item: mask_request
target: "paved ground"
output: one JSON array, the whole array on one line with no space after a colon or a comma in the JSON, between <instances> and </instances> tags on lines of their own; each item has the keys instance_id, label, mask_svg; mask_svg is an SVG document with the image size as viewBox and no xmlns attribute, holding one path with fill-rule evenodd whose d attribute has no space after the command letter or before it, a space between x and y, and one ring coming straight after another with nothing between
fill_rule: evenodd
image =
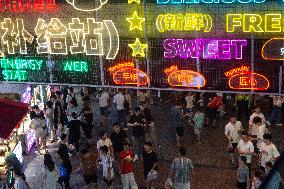
<instances>
[{"instance_id":1,"label":"paved ground","mask_svg":"<svg viewBox=\"0 0 284 189\"><path fill-rule=\"evenodd\" d=\"M230 167L226 150L227 145L224 134L224 126L228 119L226 116L218 119L218 128L214 130L207 128L204 129L202 135L202 144L199 145L193 142L193 132L192 128L186 128L185 145L188 151L188 155L194 163L195 168L192 175L191 189L231 189L235 188L236 169ZM164 104L159 104L153 108L154 115L157 128L156 128L158 143L162 148L156 150L160 156L159 169L158 171L159 177L155 184L155 188L163 188L164 183L169 173L169 168L172 160L177 154L177 150L175 146L175 130L170 126L169 109L170 105ZM39 188L39 179L42 173L43 161L43 157L33 155L29 157L26 172L27 179L33 189ZM284 127L276 127L272 127L272 133L274 136L274 142L280 151L284 150L284 144L281 140L284 135ZM71 185L73 189L79 188L83 188L84 184L83 179L80 173L73 173L71 176ZM142 177L142 166L140 161L135 164L135 176L137 181L140 186L144 185ZM121 188L120 180L117 176L114 188ZM49 150L52 154L56 150L56 146L49 145ZM77 162L76 157L72 157L73 166L76 167ZM99 115L95 112L96 118L96 124ZM105 188L104 184L100 182L101 188ZM114 119L114 114L110 116ZM97 127L95 132L96 134L98 129ZM95 111L98 112L97 107Z\"/></svg>"}]
</instances>

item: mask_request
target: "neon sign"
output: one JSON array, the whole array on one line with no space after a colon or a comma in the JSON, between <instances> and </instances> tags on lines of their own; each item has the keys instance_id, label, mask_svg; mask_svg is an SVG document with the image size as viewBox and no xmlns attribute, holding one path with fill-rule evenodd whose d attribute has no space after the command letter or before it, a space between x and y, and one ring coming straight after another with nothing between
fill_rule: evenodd
<instances>
[{"instance_id":1,"label":"neon sign","mask_svg":"<svg viewBox=\"0 0 284 189\"><path fill-rule=\"evenodd\" d=\"M69 50L73 54L77 54L84 53L88 55L100 56L105 55L107 59L114 59L118 53L119 47L119 36L115 26L112 20L103 20L103 22L96 22L94 18L87 18L87 23L81 22L80 18L72 18L72 22L68 24L68 28L61 22L59 18L52 18L48 24L44 19L39 18L35 29L35 33L37 37L37 54L54 54L67 55ZM23 54L27 54L26 42L32 44L34 37L25 30L23 19L17 18L15 23L9 18L5 18L1 25L1 27L5 32L2 38L8 54L13 54L18 53ZM70 32L71 42L69 49L67 45L67 36ZM108 39L109 45L103 44L104 39ZM108 46L107 50L104 46Z\"/></svg>"},{"instance_id":2,"label":"neon sign","mask_svg":"<svg viewBox=\"0 0 284 189\"><path fill-rule=\"evenodd\" d=\"M243 4L252 3L262 3L266 1L264 0L157 0L157 4L172 4L176 5L181 4L197 4L202 3L209 4L213 4L226 3L224 4L239 3Z\"/></svg>"},{"instance_id":3,"label":"neon sign","mask_svg":"<svg viewBox=\"0 0 284 189\"><path fill-rule=\"evenodd\" d=\"M75 0L66 0L67 2L68 3L73 6L76 10L88 12L100 10L98 9L103 8L101 7L109 1L107 0L93 0L92 3L93 4L87 4L83 2L85 1Z\"/></svg>"},{"instance_id":4,"label":"neon sign","mask_svg":"<svg viewBox=\"0 0 284 189\"><path fill-rule=\"evenodd\" d=\"M88 72L88 63L84 61L68 61L64 63L64 71L75 72Z\"/></svg>"},{"instance_id":5,"label":"neon sign","mask_svg":"<svg viewBox=\"0 0 284 189\"><path fill-rule=\"evenodd\" d=\"M173 58L177 57L182 58L193 58L214 59L242 59L243 52L243 48L247 45L247 40L243 39L199 39L191 40L179 39L175 39L169 38L164 41L163 45L165 50L164 55L165 58Z\"/></svg>"},{"instance_id":6,"label":"neon sign","mask_svg":"<svg viewBox=\"0 0 284 189\"><path fill-rule=\"evenodd\" d=\"M284 38L273 38L269 40L263 45L261 53L262 57L267 60L284 60Z\"/></svg>"},{"instance_id":7,"label":"neon sign","mask_svg":"<svg viewBox=\"0 0 284 189\"><path fill-rule=\"evenodd\" d=\"M142 31L142 23L145 22L145 18L141 17L138 16L136 11L135 10L132 16L133 17L127 18L126 19L130 24L130 31L135 30L133 29L137 29L141 31Z\"/></svg>"},{"instance_id":8,"label":"neon sign","mask_svg":"<svg viewBox=\"0 0 284 189\"><path fill-rule=\"evenodd\" d=\"M136 38L135 42L132 44L128 44L128 45L132 50L132 56L135 57L138 55L142 56L140 57L145 57L145 55L144 50L149 46L146 44L142 44L139 39L140 38Z\"/></svg>"},{"instance_id":9,"label":"neon sign","mask_svg":"<svg viewBox=\"0 0 284 189\"><path fill-rule=\"evenodd\" d=\"M40 71L42 67L43 61L41 60L36 60L16 59L1 59L0 62L1 68L3 69L2 71L3 79L8 81L11 80L24 81L28 79L28 70L35 71Z\"/></svg>"},{"instance_id":10,"label":"neon sign","mask_svg":"<svg viewBox=\"0 0 284 189\"><path fill-rule=\"evenodd\" d=\"M189 87L191 88L195 87L200 88L204 86L205 86L206 82L204 76L197 72L196 72L189 70L178 70L177 66L171 66L170 68L166 68L164 71L168 76L168 84L174 87Z\"/></svg>"},{"instance_id":11,"label":"neon sign","mask_svg":"<svg viewBox=\"0 0 284 189\"><path fill-rule=\"evenodd\" d=\"M244 32L254 32L258 33L265 32L274 33L278 33L282 32L283 28L282 24L283 22L282 15L280 14L267 14L263 15L255 14L227 14L226 17L226 31L231 33L236 32L237 28Z\"/></svg>"},{"instance_id":12,"label":"neon sign","mask_svg":"<svg viewBox=\"0 0 284 189\"><path fill-rule=\"evenodd\" d=\"M25 13L30 12L56 12L57 10L57 6L55 2L55 0L16 0L18 1L12 0L0 0L0 12L14 12L18 13L23 12Z\"/></svg>"},{"instance_id":13,"label":"neon sign","mask_svg":"<svg viewBox=\"0 0 284 189\"><path fill-rule=\"evenodd\" d=\"M200 31L201 29L205 32L210 32L210 31L212 27L212 19L210 15L206 14L184 14L186 15L178 14L161 14L157 17L156 22L156 26L159 32L172 31L170 30L179 31Z\"/></svg>"},{"instance_id":14,"label":"neon sign","mask_svg":"<svg viewBox=\"0 0 284 189\"><path fill-rule=\"evenodd\" d=\"M118 65L111 67L108 69L113 76L113 80L115 83L116 84L120 85L124 84L129 85L134 85L141 86L146 85L149 83L149 79L148 75L144 72L140 70L135 68L133 63L132 62L128 62L126 63L118 64Z\"/></svg>"},{"instance_id":15,"label":"neon sign","mask_svg":"<svg viewBox=\"0 0 284 189\"><path fill-rule=\"evenodd\" d=\"M250 68L246 66L241 66L243 67L233 69L229 71L225 72L225 75L230 78L229 79L228 83L230 88L232 89L245 90L265 90L269 88L270 84L268 79L264 76L260 74L248 71L250 70Z\"/></svg>"}]
</instances>

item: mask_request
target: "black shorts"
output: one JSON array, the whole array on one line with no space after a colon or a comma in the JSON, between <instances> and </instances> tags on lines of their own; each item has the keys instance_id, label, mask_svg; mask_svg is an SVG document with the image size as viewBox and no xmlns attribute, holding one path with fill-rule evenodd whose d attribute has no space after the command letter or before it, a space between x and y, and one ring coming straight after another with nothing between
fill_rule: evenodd
<instances>
[{"instance_id":1,"label":"black shorts","mask_svg":"<svg viewBox=\"0 0 284 189\"><path fill-rule=\"evenodd\" d=\"M238 143L232 143L232 148L229 150L227 151L230 153L234 153L237 147Z\"/></svg>"},{"instance_id":2,"label":"black shorts","mask_svg":"<svg viewBox=\"0 0 284 189\"><path fill-rule=\"evenodd\" d=\"M91 175L87 175L83 174L84 182L85 180L86 185L90 184L92 182L93 183L97 183L97 178L96 173L95 173Z\"/></svg>"},{"instance_id":3,"label":"black shorts","mask_svg":"<svg viewBox=\"0 0 284 189\"><path fill-rule=\"evenodd\" d=\"M103 181L104 179L104 181L107 185L109 188L113 183L113 178L109 180L104 177Z\"/></svg>"},{"instance_id":4,"label":"black shorts","mask_svg":"<svg viewBox=\"0 0 284 189\"><path fill-rule=\"evenodd\" d=\"M246 189L247 187L247 183L245 182L237 182L237 188L240 189Z\"/></svg>"},{"instance_id":5,"label":"black shorts","mask_svg":"<svg viewBox=\"0 0 284 189\"><path fill-rule=\"evenodd\" d=\"M176 132L179 137L185 136L184 135L184 128L182 127L176 127Z\"/></svg>"}]
</instances>

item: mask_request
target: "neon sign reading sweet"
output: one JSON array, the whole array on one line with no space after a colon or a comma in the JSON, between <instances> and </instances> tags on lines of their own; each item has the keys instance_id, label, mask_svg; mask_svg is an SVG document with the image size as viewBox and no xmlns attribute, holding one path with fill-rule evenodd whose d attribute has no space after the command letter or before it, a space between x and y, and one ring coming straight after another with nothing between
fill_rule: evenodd
<instances>
[{"instance_id":1,"label":"neon sign reading sweet","mask_svg":"<svg viewBox=\"0 0 284 189\"><path fill-rule=\"evenodd\" d=\"M159 32L172 31L170 30L179 31L198 31L202 30L205 32L210 32L210 31L212 27L212 19L210 15L206 14L184 14L186 15L178 14L161 14L157 17L156 22L156 26Z\"/></svg>"},{"instance_id":2,"label":"neon sign reading sweet","mask_svg":"<svg viewBox=\"0 0 284 189\"><path fill-rule=\"evenodd\" d=\"M52 18L49 23L40 17L34 30L35 30L37 45L37 54L54 54L67 55L69 51L72 54L80 54L84 53L87 55L102 56L102 55L106 56L106 59L114 59L118 53L119 47L119 36L115 26L112 20L103 20L103 22L98 22L93 18L87 18L87 23L83 22L78 18L72 18L72 22L68 23L68 27L61 22L59 18ZM27 54L27 43L33 44L34 38L32 34L25 30L23 19L17 18L15 23L9 18L5 18L1 25L1 27L5 32L2 37L3 42L8 54L14 54L18 53L23 54ZM67 45L67 39L69 33L72 40L70 46ZM108 39L109 44L104 43L104 38Z\"/></svg>"},{"instance_id":3,"label":"neon sign reading sweet","mask_svg":"<svg viewBox=\"0 0 284 189\"><path fill-rule=\"evenodd\" d=\"M265 90L269 88L270 84L268 79L264 76L260 74L252 72L250 72L250 68L247 66L241 66L243 67L236 68L225 72L225 74L229 79L228 83L230 88L232 89L245 90Z\"/></svg>"},{"instance_id":4,"label":"neon sign reading sweet","mask_svg":"<svg viewBox=\"0 0 284 189\"><path fill-rule=\"evenodd\" d=\"M197 4L201 3L210 4L216 4L223 3L227 4L236 3L240 3L244 4L251 3L262 3L266 1L264 0L157 0L157 4L176 4L174 5L181 4Z\"/></svg>"},{"instance_id":5,"label":"neon sign reading sweet","mask_svg":"<svg viewBox=\"0 0 284 189\"><path fill-rule=\"evenodd\" d=\"M200 73L189 70L178 70L178 67L176 66L171 66L170 68L166 68L164 71L168 76L168 84L174 87L195 87L199 88L205 86L206 82L205 78Z\"/></svg>"},{"instance_id":6,"label":"neon sign reading sweet","mask_svg":"<svg viewBox=\"0 0 284 189\"><path fill-rule=\"evenodd\" d=\"M56 12L57 10L57 6L55 2L55 0L0 0L0 12L18 12L16 13L23 12Z\"/></svg>"},{"instance_id":7,"label":"neon sign reading sweet","mask_svg":"<svg viewBox=\"0 0 284 189\"><path fill-rule=\"evenodd\" d=\"M135 68L133 63L132 62L128 62L126 63L118 64L118 65L111 67L107 70L113 75L113 80L115 83L116 84L120 85L124 84L129 85L134 85L141 86L146 85L149 83L149 79L148 75L144 72L140 70Z\"/></svg>"},{"instance_id":8,"label":"neon sign reading sweet","mask_svg":"<svg viewBox=\"0 0 284 189\"><path fill-rule=\"evenodd\" d=\"M163 44L164 48L164 58L173 58L177 57L182 58L193 58L214 59L242 59L244 47L247 45L247 40L243 39L195 39L191 40L179 39L174 39L170 38L165 40Z\"/></svg>"}]
</instances>

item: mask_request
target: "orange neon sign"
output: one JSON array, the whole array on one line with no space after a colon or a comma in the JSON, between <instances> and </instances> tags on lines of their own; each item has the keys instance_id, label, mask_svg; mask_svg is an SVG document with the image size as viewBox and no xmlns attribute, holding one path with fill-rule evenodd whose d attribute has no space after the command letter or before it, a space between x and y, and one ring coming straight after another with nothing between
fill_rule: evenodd
<instances>
[{"instance_id":1,"label":"orange neon sign","mask_svg":"<svg viewBox=\"0 0 284 189\"><path fill-rule=\"evenodd\" d=\"M262 48L261 53L262 57L266 60L284 60L284 38L273 38L265 42L265 43Z\"/></svg>"},{"instance_id":2,"label":"orange neon sign","mask_svg":"<svg viewBox=\"0 0 284 189\"><path fill-rule=\"evenodd\" d=\"M230 88L232 89L245 90L265 90L269 88L270 86L269 80L264 76L260 74L252 72L249 71L249 67L245 66L241 66L243 67L233 69L229 71L225 72L225 75L230 78L229 79L228 83Z\"/></svg>"},{"instance_id":3,"label":"orange neon sign","mask_svg":"<svg viewBox=\"0 0 284 189\"><path fill-rule=\"evenodd\" d=\"M115 83L116 84L120 85L124 84L129 85L134 85L141 86L146 85L149 83L149 79L148 75L144 72L134 67L134 63L130 62L125 63L119 64L118 65L111 67L107 70L113 75L113 80Z\"/></svg>"},{"instance_id":4,"label":"orange neon sign","mask_svg":"<svg viewBox=\"0 0 284 189\"><path fill-rule=\"evenodd\" d=\"M200 88L206 85L206 81L203 75L200 74L200 73L189 70L178 70L177 66L171 66L170 68L166 68L164 71L168 76L168 84L174 87L195 87Z\"/></svg>"}]
</instances>

